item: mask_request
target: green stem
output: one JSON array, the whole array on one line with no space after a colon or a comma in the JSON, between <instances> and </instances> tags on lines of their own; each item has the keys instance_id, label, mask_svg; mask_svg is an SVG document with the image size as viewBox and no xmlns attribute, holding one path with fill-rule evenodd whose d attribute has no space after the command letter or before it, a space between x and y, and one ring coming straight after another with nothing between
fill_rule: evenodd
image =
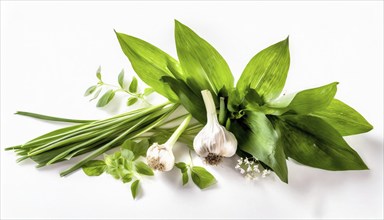
<instances>
[{"instance_id":1,"label":"green stem","mask_svg":"<svg viewBox=\"0 0 384 220\"><path fill-rule=\"evenodd\" d=\"M224 125L226 121L226 113L227 113L225 105L225 101L223 97L220 97L220 102L219 117L219 123L222 125Z\"/></svg>"},{"instance_id":2,"label":"green stem","mask_svg":"<svg viewBox=\"0 0 384 220\"><path fill-rule=\"evenodd\" d=\"M51 121L63 122L76 123L86 123L93 122L96 120L85 120L71 119L56 117L39 114L30 112L18 111L14 114L25 116L34 118L39 119Z\"/></svg>"},{"instance_id":3,"label":"green stem","mask_svg":"<svg viewBox=\"0 0 384 220\"><path fill-rule=\"evenodd\" d=\"M72 131L68 132L68 134L44 145L38 147L31 150L30 155L31 156L35 155L54 148L66 142L70 142L76 140L77 140L81 137L86 137L87 133L91 133L95 130L107 129L110 126L120 122L129 122L148 114L152 113L152 112L164 107L166 104L155 106L144 110L141 112L134 115L129 115L125 117L120 117L120 116L115 119L115 117L109 119L98 121L94 123L88 124L83 127L78 128Z\"/></svg>"},{"instance_id":4,"label":"green stem","mask_svg":"<svg viewBox=\"0 0 384 220\"><path fill-rule=\"evenodd\" d=\"M191 154L191 150L189 150L190 163L193 168L193 159Z\"/></svg>"},{"instance_id":5,"label":"green stem","mask_svg":"<svg viewBox=\"0 0 384 220\"><path fill-rule=\"evenodd\" d=\"M166 146L170 146L171 149L176 142L179 137L184 131L187 127L193 115L189 114L180 125L175 131L165 144Z\"/></svg>"},{"instance_id":6,"label":"green stem","mask_svg":"<svg viewBox=\"0 0 384 220\"><path fill-rule=\"evenodd\" d=\"M123 139L133 139L152 129L153 127L157 126L172 114L178 106L176 103L175 105L170 108L170 110L163 115L158 119L149 125L141 129L136 133L134 134L133 132L137 127L142 125L149 120L149 119L151 115L148 115L137 123L133 124L134 125L116 138L106 144L102 147L99 148L88 155L75 165L68 169L60 173L61 176L65 176L75 171L83 166L84 164L93 159L112 148L116 146L113 146Z\"/></svg>"},{"instance_id":7,"label":"green stem","mask_svg":"<svg viewBox=\"0 0 384 220\"><path fill-rule=\"evenodd\" d=\"M70 168L60 173L60 176L65 176L82 167L84 164L98 156L110 149L113 145L114 144L131 132L138 126L148 118L150 116L148 116L144 118L140 121L141 122L136 124L126 131L110 142L106 144L102 147L96 150L84 158L78 163Z\"/></svg>"}]
</instances>

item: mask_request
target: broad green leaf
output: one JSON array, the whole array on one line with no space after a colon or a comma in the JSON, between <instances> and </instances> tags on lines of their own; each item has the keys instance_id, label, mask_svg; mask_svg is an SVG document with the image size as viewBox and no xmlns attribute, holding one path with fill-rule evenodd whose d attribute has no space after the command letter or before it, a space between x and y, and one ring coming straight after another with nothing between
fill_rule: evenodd
<instances>
[{"instance_id":1,"label":"broad green leaf","mask_svg":"<svg viewBox=\"0 0 384 220\"><path fill-rule=\"evenodd\" d=\"M118 76L118 82L120 86L120 87L124 89L124 69L122 69Z\"/></svg>"},{"instance_id":2,"label":"broad green leaf","mask_svg":"<svg viewBox=\"0 0 384 220\"><path fill-rule=\"evenodd\" d=\"M288 38L263 50L254 56L247 65L244 70L237 84L240 94L244 94L247 88L249 87L256 90L259 95L266 101L271 100L279 96L285 84L289 68L290 62L289 46L289 42Z\"/></svg>"},{"instance_id":3,"label":"broad green leaf","mask_svg":"<svg viewBox=\"0 0 384 220\"><path fill-rule=\"evenodd\" d=\"M137 142L127 139L122 145L122 149L126 149L132 151L135 157L134 159L136 159L141 156L145 156L147 151L149 147L149 143L147 139L144 139L139 142Z\"/></svg>"},{"instance_id":4,"label":"broad green leaf","mask_svg":"<svg viewBox=\"0 0 384 220\"><path fill-rule=\"evenodd\" d=\"M150 88L145 88L144 91L143 95L146 96L148 96L154 92L154 89L149 87Z\"/></svg>"},{"instance_id":5,"label":"broad green leaf","mask_svg":"<svg viewBox=\"0 0 384 220\"><path fill-rule=\"evenodd\" d=\"M224 59L215 48L214 48L207 42L186 26L175 20L175 38L178 57L186 78L185 82L195 91L199 91L206 89L211 90L215 96L224 87L228 89L233 88L234 80L228 65Z\"/></svg>"},{"instance_id":6,"label":"broad green leaf","mask_svg":"<svg viewBox=\"0 0 384 220\"><path fill-rule=\"evenodd\" d=\"M238 141L238 145L240 149L250 154L267 165L268 166L273 169L273 170L281 180L287 183L288 181L288 174L285 155L282 146L278 142L278 136L273 126L267 117L263 113L257 112L247 111L246 115L240 120L235 120L231 126L231 130L235 135Z\"/></svg>"},{"instance_id":7,"label":"broad green leaf","mask_svg":"<svg viewBox=\"0 0 384 220\"><path fill-rule=\"evenodd\" d=\"M182 181L183 185L187 184L189 180L188 172L186 171L187 172L182 172Z\"/></svg>"},{"instance_id":8,"label":"broad green leaf","mask_svg":"<svg viewBox=\"0 0 384 220\"><path fill-rule=\"evenodd\" d=\"M122 149L121 152L121 156L127 160L131 160L130 161L134 160L135 157L133 152L130 150L126 149Z\"/></svg>"},{"instance_id":9,"label":"broad green leaf","mask_svg":"<svg viewBox=\"0 0 384 220\"><path fill-rule=\"evenodd\" d=\"M92 160L88 162L87 162L82 168L85 174L89 176L98 176L102 174L105 170L106 169L106 165L104 161L100 160Z\"/></svg>"},{"instance_id":10,"label":"broad green leaf","mask_svg":"<svg viewBox=\"0 0 384 220\"><path fill-rule=\"evenodd\" d=\"M96 77L101 81L102 80L101 75L101 66L99 66L96 72Z\"/></svg>"},{"instance_id":11,"label":"broad green leaf","mask_svg":"<svg viewBox=\"0 0 384 220\"><path fill-rule=\"evenodd\" d=\"M294 95L289 95L286 97L282 97L279 101L279 99L267 105L273 108L281 108L283 113L288 111L300 114L308 114L315 111L321 110L327 108L332 101L337 91L337 82L335 82L319 87L305 90L301 91Z\"/></svg>"},{"instance_id":12,"label":"broad green leaf","mask_svg":"<svg viewBox=\"0 0 384 220\"><path fill-rule=\"evenodd\" d=\"M253 89L249 88L245 96L246 105L256 106L260 106L264 105L264 103L261 97L256 91L257 90Z\"/></svg>"},{"instance_id":13,"label":"broad green leaf","mask_svg":"<svg viewBox=\"0 0 384 220\"><path fill-rule=\"evenodd\" d=\"M284 150L288 157L292 158L302 164L327 170L364 170L368 168L358 154L354 151L334 128L321 119L316 117L303 115L289 115L281 117L285 121L278 120L276 124L280 131L284 146Z\"/></svg>"},{"instance_id":14,"label":"broad green leaf","mask_svg":"<svg viewBox=\"0 0 384 220\"><path fill-rule=\"evenodd\" d=\"M179 97L179 101L192 116L200 122L204 124L205 124L206 120L206 112L204 103L200 92L197 94L192 91L182 80L178 80L174 78L165 76L161 78L163 82L164 83L168 84L177 95Z\"/></svg>"},{"instance_id":15,"label":"broad green leaf","mask_svg":"<svg viewBox=\"0 0 384 220\"><path fill-rule=\"evenodd\" d=\"M121 47L124 53L130 61L133 68L142 81L151 87L157 92L172 101L177 102L178 100L176 94L170 89L168 85L159 80L164 76L175 77L175 74L182 76L182 71L180 65L177 61L167 54L161 50L154 46L140 39L124 34L116 32L116 35L119 41Z\"/></svg>"},{"instance_id":16,"label":"broad green leaf","mask_svg":"<svg viewBox=\"0 0 384 220\"><path fill-rule=\"evenodd\" d=\"M131 106L135 104L138 100L138 98L134 97L129 97L127 101L127 106Z\"/></svg>"},{"instance_id":17,"label":"broad green leaf","mask_svg":"<svg viewBox=\"0 0 384 220\"><path fill-rule=\"evenodd\" d=\"M204 189L216 183L217 182L214 176L205 169L205 168L197 166L193 166L191 169L191 176L193 181L200 189Z\"/></svg>"},{"instance_id":18,"label":"broad green leaf","mask_svg":"<svg viewBox=\"0 0 384 220\"><path fill-rule=\"evenodd\" d=\"M134 93L136 93L137 92L138 82L137 78L135 77L133 77L129 87L129 92Z\"/></svg>"},{"instance_id":19,"label":"broad green leaf","mask_svg":"<svg viewBox=\"0 0 384 220\"><path fill-rule=\"evenodd\" d=\"M336 99L333 99L329 106L325 109L318 111L313 112L311 115L321 118L329 124L334 128L343 136L358 134L370 131L373 127L363 116L354 109L341 101Z\"/></svg>"},{"instance_id":20,"label":"broad green leaf","mask_svg":"<svg viewBox=\"0 0 384 220\"><path fill-rule=\"evenodd\" d=\"M232 113L235 119L240 117L234 115L234 114L238 114L244 107L243 105L244 103L244 97L242 97L237 89L232 89L229 93L227 104L227 109Z\"/></svg>"},{"instance_id":21,"label":"broad green leaf","mask_svg":"<svg viewBox=\"0 0 384 220\"><path fill-rule=\"evenodd\" d=\"M115 91L113 90L108 90L99 100L97 104L97 107L103 107L107 105L113 98L115 94Z\"/></svg>"},{"instance_id":22,"label":"broad green leaf","mask_svg":"<svg viewBox=\"0 0 384 220\"><path fill-rule=\"evenodd\" d=\"M96 90L97 86L94 85L94 86L89 87L84 94L84 96L87 96L91 94Z\"/></svg>"},{"instance_id":23,"label":"broad green leaf","mask_svg":"<svg viewBox=\"0 0 384 220\"><path fill-rule=\"evenodd\" d=\"M146 164L144 162L140 161L135 164L136 170L139 174L147 175L149 176L153 176L154 174L153 170Z\"/></svg>"},{"instance_id":24,"label":"broad green leaf","mask_svg":"<svg viewBox=\"0 0 384 220\"><path fill-rule=\"evenodd\" d=\"M138 180L134 181L131 185L131 193L133 198L135 199L137 195L139 184L139 182L141 181Z\"/></svg>"}]
</instances>

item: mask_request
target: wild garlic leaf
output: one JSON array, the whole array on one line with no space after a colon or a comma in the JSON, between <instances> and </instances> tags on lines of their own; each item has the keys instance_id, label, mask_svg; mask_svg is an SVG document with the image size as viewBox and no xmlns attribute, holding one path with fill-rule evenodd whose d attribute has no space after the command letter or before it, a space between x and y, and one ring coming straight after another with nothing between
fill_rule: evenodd
<instances>
[{"instance_id":1,"label":"wild garlic leaf","mask_svg":"<svg viewBox=\"0 0 384 220\"><path fill-rule=\"evenodd\" d=\"M124 69L122 69L118 76L118 82L121 88L124 89Z\"/></svg>"},{"instance_id":2,"label":"wild garlic leaf","mask_svg":"<svg viewBox=\"0 0 384 220\"><path fill-rule=\"evenodd\" d=\"M178 62L170 56L158 48L140 39L121 33L115 32L121 47L125 55L127 56L131 63L133 68L142 81L151 87L157 92L172 101L177 103L178 98L174 92L170 89L168 85L159 80L164 76L175 77L174 74L182 75L182 71L180 66ZM172 69L172 72L169 70Z\"/></svg>"},{"instance_id":3,"label":"wild garlic leaf","mask_svg":"<svg viewBox=\"0 0 384 220\"><path fill-rule=\"evenodd\" d=\"M139 184L140 182L141 181L138 180L134 181L131 185L131 193L133 198L135 199L137 195Z\"/></svg>"},{"instance_id":4,"label":"wild garlic leaf","mask_svg":"<svg viewBox=\"0 0 384 220\"><path fill-rule=\"evenodd\" d=\"M131 106L135 104L138 100L138 98L134 97L129 97L127 101L127 106Z\"/></svg>"},{"instance_id":5,"label":"wild garlic leaf","mask_svg":"<svg viewBox=\"0 0 384 220\"><path fill-rule=\"evenodd\" d=\"M264 101L269 101L279 96L285 84L289 68L290 62L289 45L289 41L287 37L286 39L275 44L263 50L254 56L247 65L244 70L236 86L243 95L248 87L255 89L259 95L263 98Z\"/></svg>"},{"instance_id":6,"label":"wild garlic leaf","mask_svg":"<svg viewBox=\"0 0 384 220\"><path fill-rule=\"evenodd\" d=\"M113 98L115 94L115 91L111 89L112 90L108 90L99 100L97 104L97 107L103 107L107 105Z\"/></svg>"},{"instance_id":7,"label":"wild garlic leaf","mask_svg":"<svg viewBox=\"0 0 384 220\"><path fill-rule=\"evenodd\" d=\"M94 86L89 87L84 94L84 96L88 96L94 92L96 90L97 86L94 85Z\"/></svg>"},{"instance_id":8,"label":"wild garlic leaf","mask_svg":"<svg viewBox=\"0 0 384 220\"><path fill-rule=\"evenodd\" d=\"M89 176L98 176L102 174L105 170L106 169L106 165L104 161L100 160L92 160L84 164L82 168L85 174Z\"/></svg>"},{"instance_id":9,"label":"wild garlic leaf","mask_svg":"<svg viewBox=\"0 0 384 220\"><path fill-rule=\"evenodd\" d=\"M139 142L136 142L128 139L121 145L122 149L126 149L132 151L134 155L134 160L141 156L145 156L147 151L149 147L149 143L148 139L144 139Z\"/></svg>"},{"instance_id":10,"label":"wild garlic leaf","mask_svg":"<svg viewBox=\"0 0 384 220\"><path fill-rule=\"evenodd\" d=\"M364 170L368 168L358 154L354 151L334 128L320 118L304 115L288 115L281 118L285 121L278 120L276 124L280 131L284 146L284 150L287 156L305 165L328 170Z\"/></svg>"},{"instance_id":11,"label":"wild garlic leaf","mask_svg":"<svg viewBox=\"0 0 384 220\"><path fill-rule=\"evenodd\" d=\"M354 109L348 105L337 99L333 99L329 106L326 108L312 113L310 114L314 116L319 117L329 124L334 128L343 136L358 134L363 133L370 131L373 127L363 116Z\"/></svg>"},{"instance_id":12,"label":"wild garlic leaf","mask_svg":"<svg viewBox=\"0 0 384 220\"><path fill-rule=\"evenodd\" d=\"M245 105L248 105L256 107L264 105L264 102L262 98L257 92L255 89L253 89L249 88L245 96Z\"/></svg>"},{"instance_id":13,"label":"wild garlic leaf","mask_svg":"<svg viewBox=\"0 0 384 220\"><path fill-rule=\"evenodd\" d=\"M185 75L187 84L195 91L201 92L200 91L208 88L216 96L219 91L224 87L228 89L233 88L234 83L234 79L228 65L224 59L215 48L189 28L181 23L175 20L175 38L178 57L184 73Z\"/></svg>"},{"instance_id":14,"label":"wild garlic leaf","mask_svg":"<svg viewBox=\"0 0 384 220\"><path fill-rule=\"evenodd\" d=\"M144 96L148 96L154 92L154 89L150 87L146 88L145 87L143 94Z\"/></svg>"},{"instance_id":15,"label":"wild garlic leaf","mask_svg":"<svg viewBox=\"0 0 384 220\"><path fill-rule=\"evenodd\" d=\"M134 93L138 92L137 91L138 85L138 81L136 77L133 77L129 87L129 92Z\"/></svg>"},{"instance_id":16,"label":"wild garlic leaf","mask_svg":"<svg viewBox=\"0 0 384 220\"><path fill-rule=\"evenodd\" d=\"M102 81L101 74L101 66L99 66L96 72L96 77L101 81Z\"/></svg>"},{"instance_id":17,"label":"wild garlic leaf","mask_svg":"<svg viewBox=\"0 0 384 220\"><path fill-rule=\"evenodd\" d=\"M304 90L297 93L293 95L289 95L267 104L268 107L276 108L280 108L282 112L292 112L298 114L308 114L315 111L321 110L327 108L332 101L337 91L337 81L320 87Z\"/></svg>"},{"instance_id":18,"label":"wild garlic leaf","mask_svg":"<svg viewBox=\"0 0 384 220\"><path fill-rule=\"evenodd\" d=\"M149 176L153 176L154 174L153 170L146 164L144 162L140 161L135 164L136 171L140 174Z\"/></svg>"},{"instance_id":19,"label":"wild garlic leaf","mask_svg":"<svg viewBox=\"0 0 384 220\"><path fill-rule=\"evenodd\" d=\"M174 78L165 76L163 78L162 76L162 81L167 84L170 85L171 88L179 98L179 102L183 105L188 112L192 114L192 116L200 122L204 124L205 124L206 120L206 112L204 103L201 95L199 90L199 94L194 93L182 80L178 80Z\"/></svg>"},{"instance_id":20,"label":"wild garlic leaf","mask_svg":"<svg viewBox=\"0 0 384 220\"><path fill-rule=\"evenodd\" d=\"M200 189L204 189L211 186L217 182L214 176L210 173L204 168L199 166L193 166L191 169L191 176L193 181Z\"/></svg>"},{"instance_id":21,"label":"wild garlic leaf","mask_svg":"<svg viewBox=\"0 0 384 220\"><path fill-rule=\"evenodd\" d=\"M231 130L237 138L239 148L257 158L271 168L283 182L288 182L288 173L285 155L282 146L278 144L278 136L273 126L268 118L264 114L259 112L247 111L245 116L239 120L234 120L231 125Z\"/></svg>"}]
</instances>

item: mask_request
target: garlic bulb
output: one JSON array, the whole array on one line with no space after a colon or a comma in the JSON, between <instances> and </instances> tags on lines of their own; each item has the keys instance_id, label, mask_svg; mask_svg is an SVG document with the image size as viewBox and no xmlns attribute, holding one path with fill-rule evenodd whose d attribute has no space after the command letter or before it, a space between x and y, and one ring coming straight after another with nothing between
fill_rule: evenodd
<instances>
[{"instance_id":1,"label":"garlic bulb","mask_svg":"<svg viewBox=\"0 0 384 220\"><path fill-rule=\"evenodd\" d=\"M172 146L166 145L167 144L160 145L157 143L155 143L148 149L147 154L147 162L149 166L153 169L161 171L168 171L172 169L174 165L175 161L175 158L172 151Z\"/></svg>"},{"instance_id":2,"label":"garlic bulb","mask_svg":"<svg viewBox=\"0 0 384 220\"><path fill-rule=\"evenodd\" d=\"M211 165L216 165L222 161L222 157L229 157L233 156L236 152L237 148L237 141L235 137L231 132L227 131L225 127L219 124L217 117L215 104L214 103L213 98L209 90L204 90L200 93L202 93L203 98L207 113L207 123L202 130L198 133L194 139L193 143L194 149L199 156L204 157L207 163Z\"/></svg>"},{"instance_id":3,"label":"garlic bulb","mask_svg":"<svg viewBox=\"0 0 384 220\"><path fill-rule=\"evenodd\" d=\"M174 145L179 137L187 127L192 117L191 115L188 115L171 136L166 143L163 144L153 143L151 147L148 148L146 156L147 162L150 167L155 170L162 171L170 171L174 166L175 162L175 158L172 149Z\"/></svg>"}]
</instances>

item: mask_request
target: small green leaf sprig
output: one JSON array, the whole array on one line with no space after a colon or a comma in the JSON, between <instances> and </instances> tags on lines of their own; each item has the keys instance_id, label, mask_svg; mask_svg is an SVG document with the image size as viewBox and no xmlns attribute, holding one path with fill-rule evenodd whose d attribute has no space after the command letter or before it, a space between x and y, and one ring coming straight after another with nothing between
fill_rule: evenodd
<instances>
[{"instance_id":1,"label":"small green leaf sprig","mask_svg":"<svg viewBox=\"0 0 384 220\"><path fill-rule=\"evenodd\" d=\"M125 82L125 73L122 69L118 76L118 86L106 83L102 79L101 71L101 67L99 67L96 72L96 76L98 80L97 84L91 86L85 91L84 96L88 96L94 94L90 101L97 99L102 91L104 86L107 90L99 99L97 103L97 107L103 107L109 104L115 96L116 93L119 92L129 95L129 96L126 102L126 106L131 106L139 102L139 100L147 105L151 105L145 98L155 91L150 87L144 89L142 93L139 92L138 86L138 82L137 78L133 75L132 79L128 85Z\"/></svg>"},{"instance_id":2,"label":"small green leaf sprig","mask_svg":"<svg viewBox=\"0 0 384 220\"><path fill-rule=\"evenodd\" d=\"M192 160L191 152L189 152L191 160L192 161L188 164L184 162L179 162L174 165L179 169L180 169L182 176L182 184L185 185L189 182L189 177L188 173L189 173L192 179L192 180L195 184L197 186L201 189L204 189L209 187L217 183L217 181L214 176L203 167L199 166L194 166Z\"/></svg>"},{"instance_id":3,"label":"small green leaf sprig","mask_svg":"<svg viewBox=\"0 0 384 220\"><path fill-rule=\"evenodd\" d=\"M82 168L85 174L89 176L99 176L104 173L106 173L112 176L116 179L120 180L124 183L132 182L131 187L131 193L133 198L136 198L138 191L139 185L143 175L146 176L153 176L154 174L153 170L145 163L137 159L141 156L145 156L147 150L149 146L148 139L144 139L138 142L130 140L126 140L121 146L120 150L110 155L105 154L103 160L92 160L86 163Z\"/></svg>"}]
</instances>

